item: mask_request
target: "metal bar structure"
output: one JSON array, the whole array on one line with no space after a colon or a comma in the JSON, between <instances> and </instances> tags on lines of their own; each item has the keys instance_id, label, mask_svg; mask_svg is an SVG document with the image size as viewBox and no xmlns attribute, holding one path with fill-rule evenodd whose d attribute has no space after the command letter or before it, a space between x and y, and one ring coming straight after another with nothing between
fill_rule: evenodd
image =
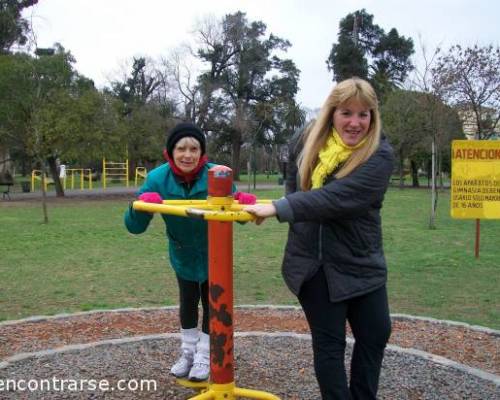
<instances>
[{"instance_id":1,"label":"metal bar structure","mask_svg":"<svg viewBox=\"0 0 500 400\"><path fill-rule=\"evenodd\" d=\"M136 167L135 172L135 180L134 180L136 188L138 185L138 180L141 179L145 180L147 176L147 169L144 167Z\"/></svg>"},{"instance_id":2,"label":"metal bar structure","mask_svg":"<svg viewBox=\"0 0 500 400\"><path fill-rule=\"evenodd\" d=\"M42 171L40 170L32 170L31 179L31 191L34 192L35 190L35 185L36 181L40 181L41 187L42 185L45 187L45 191L47 191L48 185L54 183L52 179L47 176L47 173L44 178L42 175Z\"/></svg>"},{"instance_id":3,"label":"metal bar structure","mask_svg":"<svg viewBox=\"0 0 500 400\"><path fill-rule=\"evenodd\" d=\"M204 219L208 221L209 290L210 348L210 382L193 382L183 379L176 379L179 384L200 391L198 395L194 396L189 400L233 400L241 397L253 399L268 400L280 400L278 396L262 391L236 387L234 377L234 359L233 276L233 221L250 221L254 219L252 215L242 210L243 206L233 200L232 193L233 176L230 168L223 166L215 166L208 171L208 200L174 201L165 200L162 204L145 203L141 201L133 202L133 209L138 210L171 214L187 217ZM269 199L258 203L270 203Z\"/></svg>"},{"instance_id":4,"label":"metal bar structure","mask_svg":"<svg viewBox=\"0 0 500 400\"><path fill-rule=\"evenodd\" d=\"M89 190L93 188L92 175L92 169L76 168L65 168L65 175L63 179L62 177L63 183L63 187L66 191L67 186L68 176L70 181L70 188L73 189L75 188L75 175L79 175L80 185L80 190L85 190L85 177L87 177L88 183L88 188Z\"/></svg>"},{"instance_id":5,"label":"metal bar structure","mask_svg":"<svg viewBox=\"0 0 500 400\"><path fill-rule=\"evenodd\" d=\"M210 353L211 357L210 370L210 378L212 383L222 385L234 382L233 306L233 221L224 221L210 220L208 224L208 233L209 241L208 246L209 268L209 310L210 332ZM219 205L223 210L233 202L232 193L232 171L229 167L219 166L208 170L208 204Z\"/></svg>"},{"instance_id":6,"label":"metal bar structure","mask_svg":"<svg viewBox=\"0 0 500 400\"><path fill-rule=\"evenodd\" d=\"M129 188L129 160L127 159L123 162L119 162L107 161L103 157L103 164L102 181L103 189L106 189L107 185L107 179L110 178L125 182L125 186Z\"/></svg>"}]
</instances>

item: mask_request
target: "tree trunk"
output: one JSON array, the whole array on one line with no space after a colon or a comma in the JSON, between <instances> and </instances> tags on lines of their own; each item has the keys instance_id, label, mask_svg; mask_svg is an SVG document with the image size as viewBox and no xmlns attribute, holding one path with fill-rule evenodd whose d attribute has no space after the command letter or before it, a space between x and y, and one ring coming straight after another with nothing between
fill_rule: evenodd
<instances>
[{"instance_id":1,"label":"tree trunk","mask_svg":"<svg viewBox=\"0 0 500 400\"><path fill-rule=\"evenodd\" d=\"M44 159L40 158L39 163L40 163L41 177L42 202L43 220L43 224L48 224L49 220L48 219L48 214L46 196L45 184L46 180L46 171Z\"/></svg>"},{"instance_id":2,"label":"tree trunk","mask_svg":"<svg viewBox=\"0 0 500 400\"><path fill-rule=\"evenodd\" d=\"M404 160L403 153L402 149L400 149L399 156L399 188L402 189L404 188Z\"/></svg>"},{"instance_id":3,"label":"tree trunk","mask_svg":"<svg viewBox=\"0 0 500 400\"><path fill-rule=\"evenodd\" d=\"M241 141L241 137L242 135L240 131L235 130L232 135L232 142L231 167L233 171L233 181L239 181L240 170L239 163L240 159ZM247 172L250 173L250 171Z\"/></svg>"},{"instance_id":4,"label":"tree trunk","mask_svg":"<svg viewBox=\"0 0 500 400\"><path fill-rule=\"evenodd\" d=\"M412 181L412 187L419 187L418 168L418 167L415 161L413 160L410 161L411 165Z\"/></svg>"},{"instance_id":5,"label":"tree trunk","mask_svg":"<svg viewBox=\"0 0 500 400\"><path fill-rule=\"evenodd\" d=\"M443 190L444 188L443 174L442 167L442 157L441 152L438 152L438 167L439 183L440 189Z\"/></svg>"},{"instance_id":6,"label":"tree trunk","mask_svg":"<svg viewBox=\"0 0 500 400\"><path fill-rule=\"evenodd\" d=\"M429 229L435 229L435 218L437 202L436 181L436 152L435 135L432 142L432 169L431 200L431 212L429 224Z\"/></svg>"},{"instance_id":7,"label":"tree trunk","mask_svg":"<svg viewBox=\"0 0 500 400\"><path fill-rule=\"evenodd\" d=\"M52 176L55 187L57 197L64 197L64 190L62 186L61 182L59 178L59 171L57 170L57 166L55 157L51 156L47 158L50 174Z\"/></svg>"},{"instance_id":8,"label":"tree trunk","mask_svg":"<svg viewBox=\"0 0 500 400\"><path fill-rule=\"evenodd\" d=\"M431 185L432 173L432 160L428 160L427 165L427 186L429 189Z\"/></svg>"},{"instance_id":9,"label":"tree trunk","mask_svg":"<svg viewBox=\"0 0 500 400\"><path fill-rule=\"evenodd\" d=\"M231 136L232 150L231 158L232 162L231 168L233 169L233 177L234 181L239 180L240 168L240 157L243 133L248 130L246 115L246 105L242 100L238 100L236 104L235 111L235 117ZM252 139L252 151L255 144ZM255 162L255 155L254 153L253 161Z\"/></svg>"},{"instance_id":10,"label":"tree trunk","mask_svg":"<svg viewBox=\"0 0 500 400\"><path fill-rule=\"evenodd\" d=\"M129 176L129 180L133 181L135 185L135 174L138 164L136 160L130 160L129 158L129 168L128 172Z\"/></svg>"}]
</instances>

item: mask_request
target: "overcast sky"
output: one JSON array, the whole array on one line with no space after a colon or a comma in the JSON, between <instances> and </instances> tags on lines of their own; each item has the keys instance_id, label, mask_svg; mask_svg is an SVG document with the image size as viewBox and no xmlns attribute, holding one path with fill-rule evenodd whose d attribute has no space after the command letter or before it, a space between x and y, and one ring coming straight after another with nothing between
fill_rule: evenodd
<instances>
[{"instance_id":1,"label":"overcast sky","mask_svg":"<svg viewBox=\"0 0 500 400\"><path fill-rule=\"evenodd\" d=\"M298 99L303 106L315 108L320 106L333 84L325 63L331 49L332 43L336 41L339 21L349 13L362 8L374 16L374 22L387 31L394 27L402 35L413 38L418 58L420 39L430 51L439 45L446 48L452 44L475 45L500 44L500 2L496 0L411 0L347 0L341 1L323 0L108 0L39 0L39 4L25 12L24 16L32 19L38 47L49 47L58 41L76 57L76 70L94 80L98 87L105 86L110 78L118 78L119 67L134 56L148 56L155 58L168 55L171 50L191 38L196 22L208 15L219 17L239 10L247 13L248 20L262 20L268 27L268 32L289 40L293 44L286 56L294 60L301 72Z\"/></svg>"}]
</instances>

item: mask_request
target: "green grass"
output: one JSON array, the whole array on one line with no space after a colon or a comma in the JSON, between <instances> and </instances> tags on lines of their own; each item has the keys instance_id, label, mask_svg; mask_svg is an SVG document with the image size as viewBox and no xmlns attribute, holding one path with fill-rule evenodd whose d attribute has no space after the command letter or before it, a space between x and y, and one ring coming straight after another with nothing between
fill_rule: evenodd
<instances>
[{"instance_id":1,"label":"green grass","mask_svg":"<svg viewBox=\"0 0 500 400\"><path fill-rule=\"evenodd\" d=\"M255 178L256 183L265 184L267 183L276 185L277 184L279 179L282 178L282 173L266 174L258 173ZM249 180L249 178L247 174L242 173L239 177L240 178L238 182L240 184L247 184ZM250 182L252 186L254 181L254 176L252 173L250 176Z\"/></svg>"},{"instance_id":2,"label":"green grass","mask_svg":"<svg viewBox=\"0 0 500 400\"><path fill-rule=\"evenodd\" d=\"M53 200L48 203L50 224L43 226L40 203L0 201L0 300L0 320L21 318L26 316L107 308L153 306L177 304L177 285L167 258L163 223L156 217L146 234L134 236L126 232L121 219L128 200ZM383 211L384 242L389 269L389 293L392 312L405 313L457 320L500 329L499 247L500 225L499 221L481 221L481 254L479 260L474 259L474 221L454 220L449 217L449 194L441 192L435 230L428 230L430 199L429 191L393 188L388 193ZM234 225L234 275L236 304L298 304L284 284L280 272L283 248L286 240L287 226L271 219L259 227L252 224ZM276 198L283 194L280 190L258 192L259 197Z\"/></svg>"},{"instance_id":3,"label":"green grass","mask_svg":"<svg viewBox=\"0 0 500 400\"><path fill-rule=\"evenodd\" d=\"M428 229L430 203L430 194L423 190L404 190L394 189L388 194L384 207L384 242L389 270L389 289L392 311L465 321L500 328L500 305L499 254L498 239L500 235L500 225L498 221L481 221L481 242L480 259L474 258L475 220L454 220L449 215L449 192L440 193L439 206L436 223L437 229L433 230Z\"/></svg>"}]
</instances>

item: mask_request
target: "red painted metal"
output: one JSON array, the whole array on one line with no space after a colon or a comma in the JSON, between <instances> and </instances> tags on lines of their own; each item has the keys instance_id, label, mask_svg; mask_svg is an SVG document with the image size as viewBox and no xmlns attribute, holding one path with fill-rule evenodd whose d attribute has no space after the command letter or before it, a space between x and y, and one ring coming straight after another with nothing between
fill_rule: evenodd
<instances>
[{"instance_id":1,"label":"red painted metal","mask_svg":"<svg viewBox=\"0 0 500 400\"><path fill-rule=\"evenodd\" d=\"M208 195L212 197L224 197L228 196L232 194L232 185L233 181L232 174L232 169L226 166L219 165L210 169L208 175Z\"/></svg>"},{"instance_id":2,"label":"red painted metal","mask_svg":"<svg viewBox=\"0 0 500 400\"><path fill-rule=\"evenodd\" d=\"M211 359L210 366L210 382L218 384L225 384L234 382L233 321L233 222L208 221L209 249L208 247L209 266L210 346L210 355ZM208 175L208 193L210 197L228 198L229 205L231 203L232 185L233 181L231 168L223 166L217 166L210 169Z\"/></svg>"}]
</instances>

